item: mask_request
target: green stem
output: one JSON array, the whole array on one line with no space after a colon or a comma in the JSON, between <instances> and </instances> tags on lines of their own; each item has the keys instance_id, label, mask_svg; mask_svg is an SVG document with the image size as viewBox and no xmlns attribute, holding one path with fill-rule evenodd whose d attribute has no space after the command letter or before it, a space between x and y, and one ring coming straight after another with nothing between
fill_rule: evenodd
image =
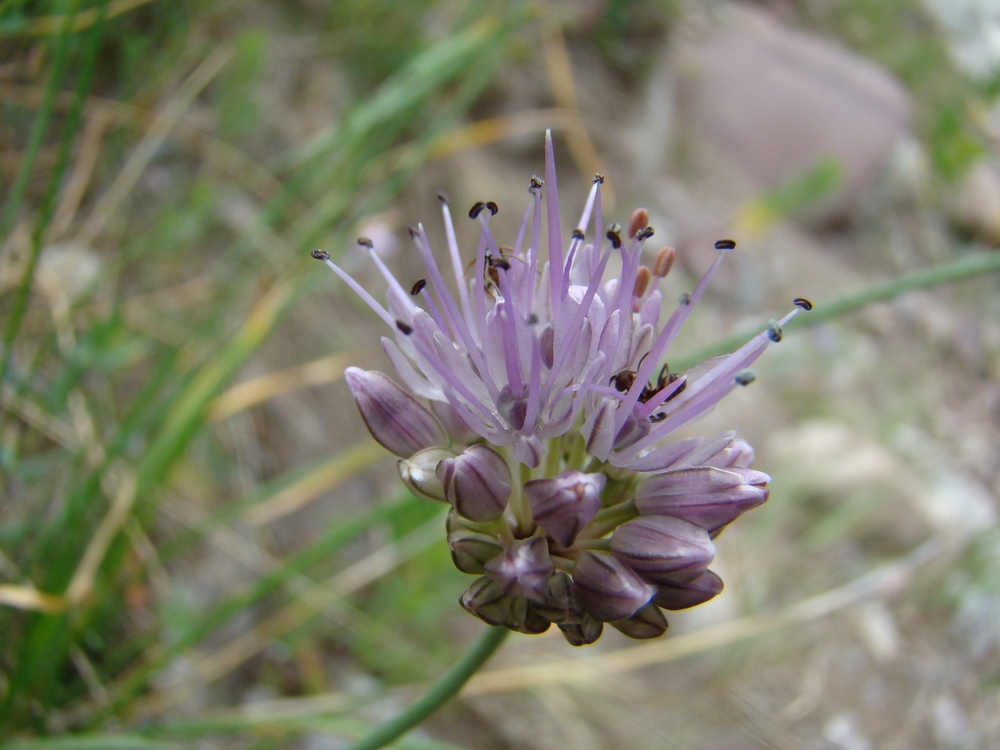
<instances>
[{"instance_id":1,"label":"green stem","mask_svg":"<svg viewBox=\"0 0 1000 750\"><path fill-rule=\"evenodd\" d=\"M787 324L786 329L814 326L856 311L875 303L892 299L910 291L979 276L986 273L1000 272L1000 252L993 251L968 255L924 269L873 284L856 292L847 294L828 302L818 302L814 310L806 314L801 314ZM677 370L684 370L711 357L733 351L759 332L762 328L758 327L752 331L729 337L677 362Z\"/></svg>"},{"instance_id":2,"label":"green stem","mask_svg":"<svg viewBox=\"0 0 1000 750\"><path fill-rule=\"evenodd\" d=\"M490 627L468 651L436 682L411 706L393 719L377 727L366 736L348 746L347 750L376 750L389 744L423 721L458 693L465 684L485 663L503 642L509 632L505 627Z\"/></svg>"}]
</instances>

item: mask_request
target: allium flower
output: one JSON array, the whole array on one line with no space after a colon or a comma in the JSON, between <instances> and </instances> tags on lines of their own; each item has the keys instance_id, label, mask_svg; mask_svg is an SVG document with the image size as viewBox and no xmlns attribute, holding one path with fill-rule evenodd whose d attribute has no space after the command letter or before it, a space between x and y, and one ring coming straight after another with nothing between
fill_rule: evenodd
<instances>
[{"instance_id":1,"label":"allium flower","mask_svg":"<svg viewBox=\"0 0 1000 750\"><path fill-rule=\"evenodd\" d=\"M417 495L450 504L447 539L458 569L480 576L459 600L462 606L488 623L537 634L556 624L573 646L595 641L606 622L633 638L657 637L668 628L661 609L681 609L707 601L722 590L722 581L707 568L714 556L713 538L739 515L767 500L769 476L750 469L753 448L730 432L714 437L667 441L677 429L713 408L728 392L753 380L748 368L771 342L780 341L782 325L810 302L798 298L792 311L730 354L711 359L685 373L671 373L663 358L724 256L736 246L730 239L716 242L719 255L696 286L663 323L661 285L676 256L668 246L650 254L645 246L653 234L644 208L633 212L625 228L602 224L601 176L597 174L576 228L564 243L551 133L545 133L545 180L531 177L527 209L512 247L501 246L493 237L489 219L499 211L494 202L475 203L468 215L482 227L471 265L458 246L448 200L440 194L448 252L447 262L440 266L422 225L409 230L426 269L426 278L402 284L363 238L359 240L389 287L385 307L322 251L314 252L383 319L392 334L382 338L383 348L403 386L381 373L349 368L346 379L374 439L399 456L400 477ZM614 256L621 271L606 278L608 265ZM548 253L542 253L543 216Z\"/></svg>"}]
</instances>

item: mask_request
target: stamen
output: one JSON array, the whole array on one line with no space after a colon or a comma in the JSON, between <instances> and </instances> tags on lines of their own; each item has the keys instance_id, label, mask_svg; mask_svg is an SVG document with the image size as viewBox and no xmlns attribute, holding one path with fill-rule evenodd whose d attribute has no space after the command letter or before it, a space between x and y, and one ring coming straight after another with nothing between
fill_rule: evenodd
<instances>
[{"instance_id":1,"label":"stamen","mask_svg":"<svg viewBox=\"0 0 1000 750\"><path fill-rule=\"evenodd\" d=\"M655 231L652 227L647 226L639 230L636 235L636 239L641 242L646 240L654 235Z\"/></svg>"},{"instance_id":2,"label":"stamen","mask_svg":"<svg viewBox=\"0 0 1000 750\"><path fill-rule=\"evenodd\" d=\"M395 320L381 304L375 300L369 292L351 276L331 261L328 253L323 250L314 250L311 254L313 258L321 260L332 270L381 318L391 327L395 325Z\"/></svg>"},{"instance_id":3,"label":"stamen","mask_svg":"<svg viewBox=\"0 0 1000 750\"><path fill-rule=\"evenodd\" d=\"M620 224L614 223L609 226L606 236L611 243L614 249L620 249L622 245L622 241L619 233L621 229Z\"/></svg>"},{"instance_id":4,"label":"stamen","mask_svg":"<svg viewBox=\"0 0 1000 750\"><path fill-rule=\"evenodd\" d=\"M437 197L440 202L445 205L449 205L450 201L447 195L442 191L437 192Z\"/></svg>"},{"instance_id":5,"label":"stamen","mask_svg":"<svg viewBox=\"0 0 1000 750\"><path fill-rule=\"evenodd\" d=\"M637 208L632 213L629 218L627 225L627 235L629 239L635 238L639 231L648 227L649 219L648 211L644 208Z\"/></svg>"},{"instance_id":6,"label":"stamen","mask_svg":"<svg viewBox=\"0 0 1000 750\"><path fill-rule=\"evenodd\" d=\"M562 301L565 291L562 287L563 251L561 228L561 220L559 211L557 181L556 176L554 151L551 130L546 130L545 141L545 181L548 187L548 193L546 202L550 271L549 275L550 291L550 303L554 313L557 307Z\"/></svg>"},{"instance_id":7,"label":"stamen","mask_svg":"<svg viewBox=\"0 0 1000 750\"><path fill-rule=\"evenodd\" d=\"M650 269L644 265L641 265L637 272L633 292L633 298L641 298L645 294L652 276Z\"/></svg>"},{"instance_id":8,"label":"stamen","mask_svg":"<svg viewBox=\"0 0 1000 750\"><path fill-rule=\"evenodd\" d=\"M716 241L714 245L715 249L720 250L730 250L735 249L736 245L736 241L731 239L721 239Z\"/></svg>"},{"instance_id":9,"label":"stamen","mask_svg":"<svg viewBox=\"0 0 1000 750\"><path fill-rule=\"evenodd\" d=\"M411 326L400 320L396 320L395 324L398 330L406 336L410 336L413 332L414 329Z\"/></svg>"},{"instance_id":10,"label":"stamen","mask_svg":"<svg viewBox=\"0 0 1000 750\"><path fill-rule=\"evenodd\" d=\"M756 380L756 375L751 369L746 369L737 373L734 378L735 383L740 386L746 386L752 383Z\"/></svg>"},{"instance_id":11,"label":"stamen","mask_svg":"<svg viewBox=\"0 0 1000 750\"><path fill-rule=\"evenodd\" d=\"M793 304L797 307L805 311L811 311L813 308L813 303L809 300L805 298L799 297L793 300Z\"/></svg>"},{"instance_id":12,"label":"stamen","mask_svg":"<svg viewBox=\"0 0 1000 750\"><path fill-rule=\"evenodd\" d=\"M668 275L675 261L677 253L673 247L669 246L665 246L656 253L652 267L652 271L653 275L659 278L663 278Z\"/></svg>"},{"instance_id":13,"label":"stamen","mask_svg":"<svg viewBox=\"0 0 1000 750\"><path fill-rule=\"evenodd\" d=\"M427 284L426 279L420 279L412 286L410 294L417 297Z\"/></svg>"},{"instance_id":14,"label":"stamen","mask_svg":"<svg viewBox=\"0 0 1000 750\"><path fill-rule=\"evenodd\" d=\"M583 230L578 228L573 230L573 238L581 241L585 239L585 235Z\"/></svg>"},{"instance_id":15,"label":"stamen","mask_svg":"<svg viewBox=\"0 0 1000 750\"><path fill-rule=\"evenodd\" d=\"M481 201L476 203L469 209L469 219L476 219L483 210L487 208L486 203Z\"/></svg>"},{"instance_id":16,"label":"stamen","mask_svg":"<svg viewBox=\"0 0 1000 750\"><path fill-rule=\"evenodd\" d=\"M374 243L370 238L361 236L357 240L357 244L363 247L370 249L374 249Z\"/></svg>"}]
</instances>

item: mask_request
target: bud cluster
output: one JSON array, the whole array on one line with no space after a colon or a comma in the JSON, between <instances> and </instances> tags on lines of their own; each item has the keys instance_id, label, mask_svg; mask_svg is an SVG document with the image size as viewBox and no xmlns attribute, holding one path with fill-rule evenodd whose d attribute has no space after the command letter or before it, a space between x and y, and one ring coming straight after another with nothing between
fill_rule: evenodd
<instances>
[{"instance_id":1,"label":"bud cluster","mask_svg":"<svg viewBox=\"0 0 1000 750\"><path fill-rule=\"evenodd\" d=\"M315 252L385 321L393 335L381 341L403 387L381 372L348 368L345 378L373 438L397 456L400 478L416 496L448 504L447 540L456 568L478 577L460 598L461 606L485 622L525 633L542 633L555 624L572 645L593 643L607 623L632 638L656 638L668 629L663 610L685 609L711 599L723 589L721 579L708 568L715 556L714 537L741 514L767 500L769 476L750 468L754 450L731 432L712 438L668 439L676 429L709 410L730 391L753 381L748 366L781 336L781 326L810 303L799 298L794 309L732 353L708 361L686 373L672 373L662 358L733 241L718 241L719 256L690 294L683 294L674 313L661 325L661 281L669 274L677 253L667 246L642 263L646 240L653 235L645 209L634 211L625 227L601 224L601 175L596 176L586 206L567 247L562 240L551 135L547 133L545 181L533 176L529 188L531 197L514 248L499 247L490 232L489 218L499 210L494 202L475 203L469 216L481 224L481 237L469 279L458 247L447 200L441 195L455 295L445 280L422 226L410 230L428 273L407 290L362 239L388 288L386 308L320 250ZM620 255L621 273L605 280L606 265L613 254ZM547 219L548 259L539 253L543 209ZM586 231L593 226L595 240L586 243Z\"/></svg>"}]
</instances>

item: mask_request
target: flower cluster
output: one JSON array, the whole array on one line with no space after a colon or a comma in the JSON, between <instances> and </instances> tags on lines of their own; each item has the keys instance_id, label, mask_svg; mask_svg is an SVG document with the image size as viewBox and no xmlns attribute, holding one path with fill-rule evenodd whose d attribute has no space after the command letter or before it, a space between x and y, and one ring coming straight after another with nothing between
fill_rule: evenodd
<instances>
[{"instance_id":1,"label":"flower cluster","mask_svg":"<svg viewBox=\"0 0 1000 750\"><path fill-rule=\"evenodd\" d=\"M542 633L555 623L573 646L595 642L606 623L634 638L659 637L668 627L662 610L680 610L709 600L722 590L722 580L708 568L714 556L713 538L739 515L767 500L769 476L750 468L754 450L734 433L664 442L676 429L709 410L730 391L753 380L748 367L781 333L781 326L810 302L798 298L791 312L730 354L712 359L682 374L671 372L662 359L726 253L736 246L730 239L715 243L720 254L691 293L682 295L676 310L661 324L662 283L676 256L669 246L647 255L646 243L653 234L645 209L633 211L626 227L602 225L601 176L596 176L578 224L565 244L559 213L552 134L545 133L545 178L531 177L529 202L512 248L498 245L489 226L497 204L476 202L469 214L482 228L469 275L459 250L447 198L440 195L449 260L440 266L421 224L409 231L426 268L426 277L404 287L363 238L359 240L389 287L385 307L322 251L314 252L382 318L393 334L382 338L383 348L403 387L381 372L348 368L346 380L373 438L398 456L401 479L417 496L448 503L447 539L456 567L478 577L460 599L461 606L488 623L527 633ZM540 253L543 218L546 225L547 258ZM605 279L611 259L621 271Z\"/></svg>"}]
</instances>

